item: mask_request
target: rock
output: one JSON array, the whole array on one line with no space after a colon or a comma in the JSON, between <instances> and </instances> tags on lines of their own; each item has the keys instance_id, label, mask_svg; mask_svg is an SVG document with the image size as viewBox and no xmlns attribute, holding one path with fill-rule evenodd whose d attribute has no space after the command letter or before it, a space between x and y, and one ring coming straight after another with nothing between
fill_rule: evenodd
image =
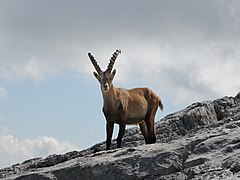
<instances>
[{"instance_id":1,"label":"rock","mask_svg":"<svg viewBox=\"0 0 240 180\"><path fill-rule=\"evenodd\" d=\"M70 179L74 180L89 179L145 179L149 180L154 179L176 179L180 180L189 179L240 179L240 138L239 134L240 130L240 93L235 97L225 97L212 101L207 101L195 103L180 111L168 115L156 123L157 133L157 143L149 145L145 145L143 137L137 127L126 130L123 140L123 148L116 149L116 140L113 141L113 147L110 151L105 151L105 142L99 143L88 149L79 152L75 151L60 155L51 155L46 158L37 158L31 159L19 164L0 170L0 178L7 180L13 179L24 180L50 180L57 179L61 180Z\"/></svg>"}]
</instances>

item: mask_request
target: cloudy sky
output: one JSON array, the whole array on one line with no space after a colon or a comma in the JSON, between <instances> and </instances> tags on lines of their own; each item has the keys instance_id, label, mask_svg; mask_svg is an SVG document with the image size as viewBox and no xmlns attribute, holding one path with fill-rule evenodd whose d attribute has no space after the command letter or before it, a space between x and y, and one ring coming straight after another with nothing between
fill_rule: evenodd
<instances>
[{"instance_id":1,"label":"cloudy sky","mask_svg":"<svg viewBox=\"0 0 240 180\"><path fill-rule=\"evenodd\" d=\"M101 112L102 100L99 85L92 74L94 70L87 56L88 51L93 54L104 70L112 53L117 49L121 49L122 53L118 58L115 64L117 71L114 82L115 86L128 88L142 86L148 86L161 96L165 106L164 112L158 112L156 119L159 119L168 113L177 111L196 101L211 100L227 95L234 96L240 91L240 35L240 1L208 0L195 1L191 0L151 0L147 1L141 0L123 1L105 0L99 1L87 0L40 0L0 0L0 160L0 168L23 161L29 158L48 155L54 153L62 153L73 150L81 150L105 139L105 119Z\"/></svg>"}]
</instances>

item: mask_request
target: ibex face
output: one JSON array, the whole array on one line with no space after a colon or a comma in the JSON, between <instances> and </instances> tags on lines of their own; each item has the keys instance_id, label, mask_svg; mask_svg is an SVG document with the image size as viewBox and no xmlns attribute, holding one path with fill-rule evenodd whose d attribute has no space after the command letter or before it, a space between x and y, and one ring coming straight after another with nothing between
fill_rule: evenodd
<instances>
[{"instance_id":1,"label":"ibex face","mask_svg":"<svg viewBox=\"0 0 240 180\"><path fill-rule=\"evenodd\" d=\"M93 72L94 75L99 82L100 83L102 92L108 92L109 90L112 86L112 82L114 77L116 73L116 71L115 69L112 71L113 66L117 57L121 52L120 50L116 50L112 56L108 65L107 70L103 72L92 55L90 54L92 53L88 53L88 55L91 61L97 72Z\"/></svg>"},{"instance_id":2,"label":"ibex face","mask_svg":"<svg viewBox=\"0 0 240 180\"><path fill-rule=\"evenodd\" d=\"M112 85L112 81L116 73L116 69L114 69L113 72L108 71L102 72L99 74L95 72L93 72L94 76L96 77L99 82L101 86L101 90L104 92L108 92L110 88Z\"/></svg>"}]
</instances>

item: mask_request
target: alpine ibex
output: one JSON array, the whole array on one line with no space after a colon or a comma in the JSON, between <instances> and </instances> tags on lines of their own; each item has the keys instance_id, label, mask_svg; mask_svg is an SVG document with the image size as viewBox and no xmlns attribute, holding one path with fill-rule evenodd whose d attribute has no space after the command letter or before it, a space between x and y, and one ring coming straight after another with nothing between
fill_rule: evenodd
<instances>
[{"instance_id":1,"label":"alpine ibex","mask_svg":"<svg viewBox=\"0 0 240 180\"><path fill-rule=\"evenodd\" d=\"M163 105L159 96L156 95L153 91L148 88L138 88L127 90L129 89L118 88L114 87L112 82L114 77L116 73L116 69L112 70L114 64L116 59L121 52L121 50L116 50L112 56L109 63L106 71L102 71L96 60L94 58L91 53L87 53L90 59L97 72L92 72L100 84L104 103L103 104L103 112L105 116L106 120L106 129L107 133L106 144L106 150L110 149L112 135L114 127L114 123L119 124L119 130L117 140L117 148L121 147L122 138L124 134L126 125L129 124L139 124L140 128L145 140L146 144L156 143L156 128L154 122L155 115L159 105L161 110L163 110Z\"/></svg>"}]
</instances>

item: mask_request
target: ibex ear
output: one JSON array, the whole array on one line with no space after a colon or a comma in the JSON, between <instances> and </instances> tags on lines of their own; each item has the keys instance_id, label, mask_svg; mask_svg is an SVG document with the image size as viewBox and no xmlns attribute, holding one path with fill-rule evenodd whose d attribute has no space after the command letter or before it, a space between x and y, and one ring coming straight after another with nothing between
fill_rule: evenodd
<instances>
[{"instance_id":1,"label":"ibex ear","mask_svg":"<svg viewBox=\"0 0 240 180\"><path fill-rule=\"evenodd\" d=\"M99 73L93 72L93 74L98 81L100 82L100 78L98 74Z\"/></svg>"},{"instance_id":2,"label":"ibex ear","mask_svg":"<svg viewBox=\"0 0 240 180\"><path fill-rule=\"evenodd\" d=\"M110 78L112 81L116 73L116 69L114 69L110 76Z\"/></svg>"}]
</instances>

